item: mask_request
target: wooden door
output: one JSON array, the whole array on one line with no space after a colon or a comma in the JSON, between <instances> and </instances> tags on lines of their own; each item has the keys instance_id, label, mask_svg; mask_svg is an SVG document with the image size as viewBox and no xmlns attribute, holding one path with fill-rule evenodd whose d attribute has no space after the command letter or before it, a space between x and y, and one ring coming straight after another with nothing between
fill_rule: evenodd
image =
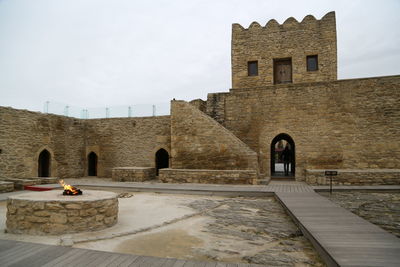
<instances>
[{"instance_id":1,"label":"wooden door","mask_svg":"<svg viewBox=\"0 0 400 267\"><path fill-rule=\"evenodd\" d=\"M291 59L282 59L278 60L274 60L274 83L277 84L288 83L292 83L292 66Z\"/></svg>"}]
</instances>

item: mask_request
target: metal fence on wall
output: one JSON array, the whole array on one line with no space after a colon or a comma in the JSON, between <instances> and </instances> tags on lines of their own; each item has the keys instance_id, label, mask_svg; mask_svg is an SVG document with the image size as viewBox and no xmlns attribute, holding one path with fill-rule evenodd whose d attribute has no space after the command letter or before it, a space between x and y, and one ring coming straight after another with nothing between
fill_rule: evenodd
<instances>
[{"instance_id":1,"label":"metal fence on wall","mask_svg":"<svg viewBox=\"0 0 400 267\"><path fill-rule=\"evenodd\" d=\"M155 116L170 115L170 103L144 104L117 106L98 107L92 108L84 108L53 101L47 101L44 103L43 112L48 113L59 115L84 119L105 118L130 117L142 117Z\"/></svg>"}]
</instances>

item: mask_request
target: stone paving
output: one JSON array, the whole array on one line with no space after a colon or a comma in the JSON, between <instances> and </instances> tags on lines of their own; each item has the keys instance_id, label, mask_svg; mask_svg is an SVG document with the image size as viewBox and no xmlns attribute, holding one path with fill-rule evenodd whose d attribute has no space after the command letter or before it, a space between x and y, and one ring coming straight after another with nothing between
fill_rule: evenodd
<instances>
[{"instance_id":1,"label":"stone paving","mask_svg":"<svg viewBox=\"0 0 400 267\"><path fill-rule=\"evenodd\" d=\"M280 204L273 197L259 198L248 198L238 197L219 200L210 199L206 200L200 200L189 203L188 206L196 210L201 211L205 210L204 215L210 217L214 220L207 224L202 230L213 237L213 241L211 246L205 248L197 252L205 255L212 260L220 261L229 258L237 258L244 262L258 264L264 264L270 266L298 266L325 266L312 246L299 229L292 221ZM243 256L244 250L257 252Z\"/></svg>"},{"instance_id":2,"label":"stone paving","mask_svg":"<svg viewBox=\"0 0 400 267\"><path fill-rule=\"evenodd\" d=\"M348 210L374 224L395 235L400 238L400 192L356 192L335 192L331 194L324 192L319 193L323 196L338 204L342 207Z\"/></svg>"}]
</instances>

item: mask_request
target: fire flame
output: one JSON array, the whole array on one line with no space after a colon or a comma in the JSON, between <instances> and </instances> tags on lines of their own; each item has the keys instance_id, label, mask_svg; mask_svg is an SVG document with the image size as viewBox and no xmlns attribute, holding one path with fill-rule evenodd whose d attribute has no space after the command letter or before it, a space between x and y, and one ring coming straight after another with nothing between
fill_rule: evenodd
<instances>
[{"instance_id":1,"label":"fire flame","mask_svg":"<svg viewBox=\"0 0 400 267\"><path fill-rule=\"evenodd\" d=\"M71 195L75 195L79 194L79 191L75 187L64 183L64 180L60 180L59 182L61 186L63 186L65 191L69 191Z\"/></svg>"}]
</instances>

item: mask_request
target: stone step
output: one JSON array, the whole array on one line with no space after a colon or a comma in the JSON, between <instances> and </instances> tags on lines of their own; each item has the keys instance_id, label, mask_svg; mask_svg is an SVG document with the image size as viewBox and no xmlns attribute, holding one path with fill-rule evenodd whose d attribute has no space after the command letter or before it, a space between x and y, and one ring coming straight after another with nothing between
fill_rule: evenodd
<instances>
[{"instance_id":1,"label":"stone step","mask_svg":"<svg viewBox=\"0 0 400 267\"><path fill-rule=\"evenodd\" d=\"M11 182L4 181L0 181L0 193L10 192L14 191L14 184Z\"/></svg>"},{"instance_id":2,"label":"stone step","mask_svg":"<svg viewBox=\"0 0 400 267\"><path fill-rule=\"evenodd\" d=\"M256 184L261 185L268 185L270 183L271 179L269 178L265 178L267 179L260 179L256 180L259 182Z\"/></svg>"}]
</instances>

